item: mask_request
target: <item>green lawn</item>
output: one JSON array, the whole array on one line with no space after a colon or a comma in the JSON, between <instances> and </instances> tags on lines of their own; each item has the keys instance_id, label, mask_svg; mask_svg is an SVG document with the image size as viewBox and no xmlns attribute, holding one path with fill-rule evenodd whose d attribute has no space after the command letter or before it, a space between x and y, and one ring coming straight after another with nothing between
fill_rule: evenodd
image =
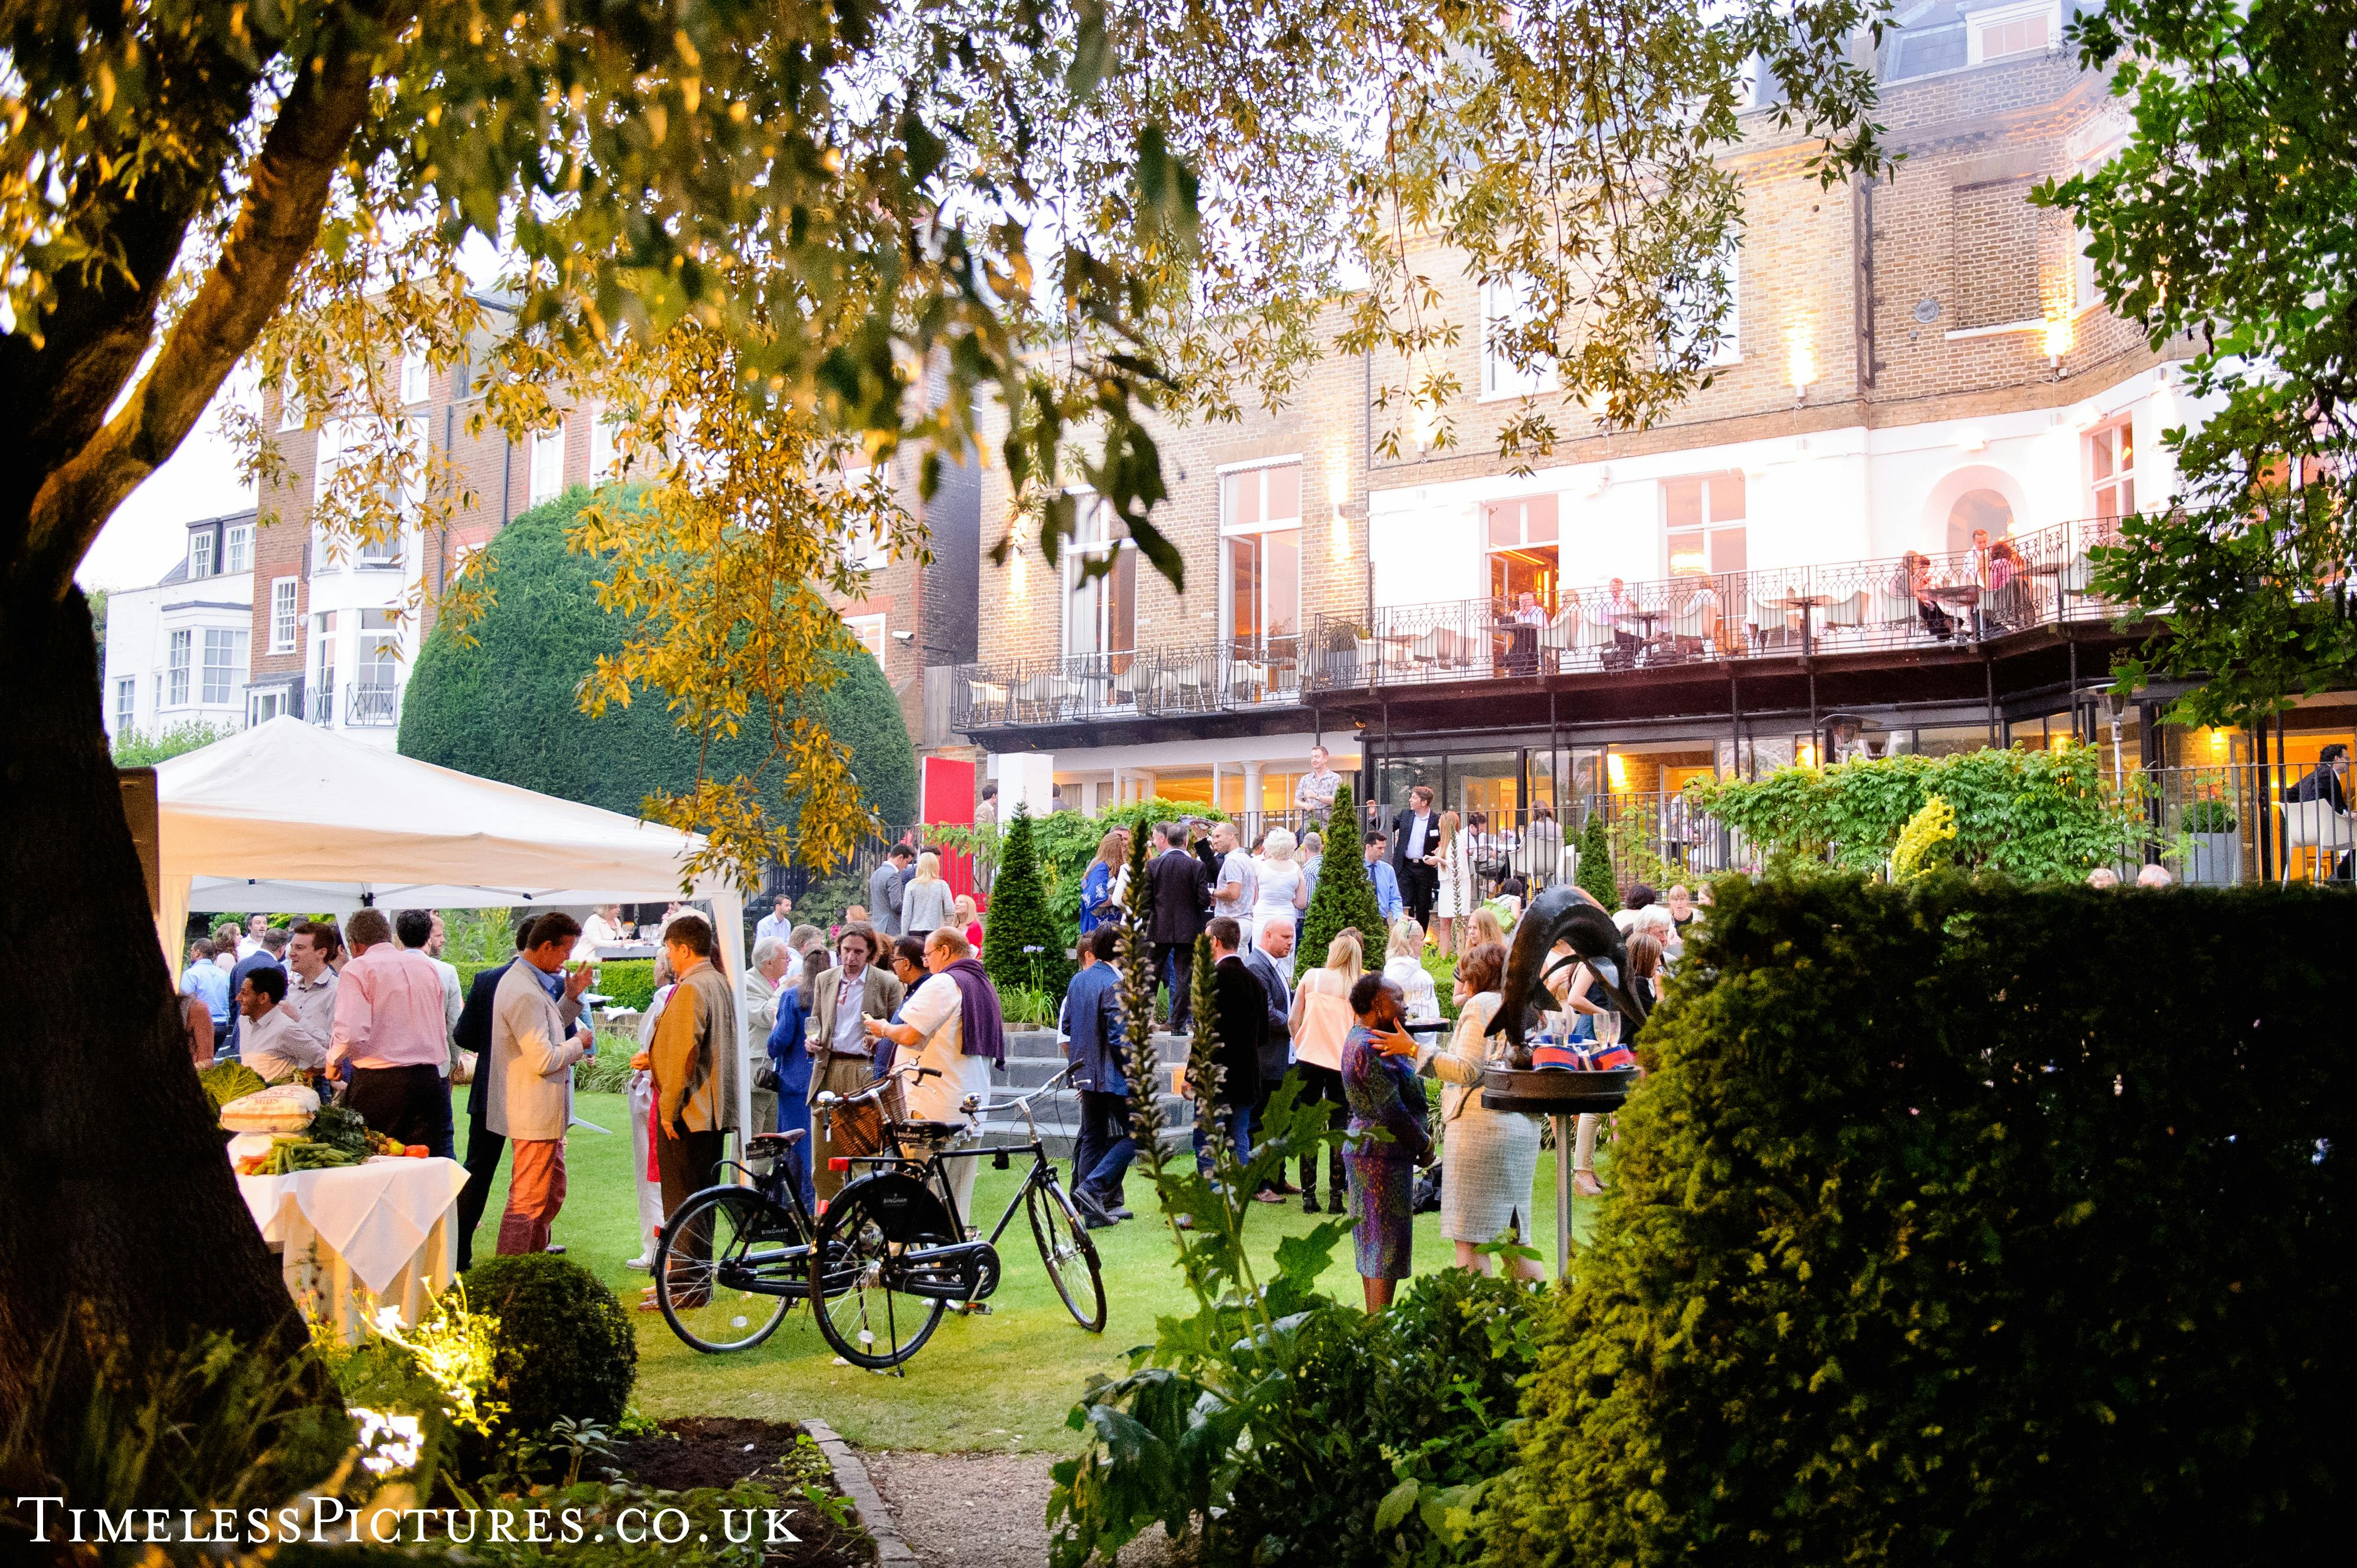
<instances>
[{"instance_id":1,"label":"green lawn","mask_svg":"<svg viewBox=\"0 0 2357 1568\"><path fill-rule=\"evenodd\" d=\"M805 1309L795 1309L766 1345L749 1352L707 1357L681 1345L657 1313L639 1314L640 1360L636 1405L650 1415L726 1414L786 1419L815 1415L862 1446L942 1451L1069 1450L1077 1440L1062 1421L1090 1374L1121 1370L1125 1350L1152 1339L1156 1317L1186 1305L1168 1231L1151 1207L1151 1189L1141 1175L1132 1177L1127 1194L1139 1219L1093 1234L1103 1258L1110 1318L1103 1335L1088 1335L1072 1323L1046 1278L1020 1213L999 1241L1006 1270L989 1317L949 1317L899 1379L837 1365ZM574 1129L568 1154L568 1194L554 1237L634 1306L648 1278L623 1266L637 1251L627 1106L619 1095L583 1094L576 1113L612 1133ZM1262 1255L1271 1254L1278 1239L1315 1224L1296 1201L1252 1208L1253 1232ZM984 1164L975 1200L987 1231L1017 1188L1021 1167L1000 1173ZM1554 1219L1552 1155L1543 1155L1537 1180L1535 1230L1543 1251L1551 1252ZM1418 1270L1438 1269L1454 1256L1429 1214L1416 1220ZM1359 1286L1346 1241L1323 1283L1340 1300L1357 1301ZM476 1239L479 1256L491 1252L505 1192L505 1165Z\"/></svg>"}]
</instances>

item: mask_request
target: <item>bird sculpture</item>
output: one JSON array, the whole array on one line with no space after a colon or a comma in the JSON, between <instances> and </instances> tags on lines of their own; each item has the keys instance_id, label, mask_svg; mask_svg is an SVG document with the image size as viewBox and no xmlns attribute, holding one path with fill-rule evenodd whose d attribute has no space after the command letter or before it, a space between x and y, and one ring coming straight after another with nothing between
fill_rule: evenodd
<instances>
[{"instance_id":1,"label":"bird sculpture","mask_svg":"<svg viewBox=\"0 0 2357 1568\"><path fill-rule=\"evenodd\" d=\"M1576 886L1559 884L1537 893L1515 928L1497 1016L1519 1068L1528 1066L1525 1035L1541 1010L1533 1003L1543 994L1547 976L1577 963L1585 963L1630 1023L1631 1035L1648 1014L1642 1000L1623 984L1629 963L1622 935L1610 916L1593 897ZM1558 943L1569 947L1570 955L1548 961Z\"/></svg>"}]
</instances>

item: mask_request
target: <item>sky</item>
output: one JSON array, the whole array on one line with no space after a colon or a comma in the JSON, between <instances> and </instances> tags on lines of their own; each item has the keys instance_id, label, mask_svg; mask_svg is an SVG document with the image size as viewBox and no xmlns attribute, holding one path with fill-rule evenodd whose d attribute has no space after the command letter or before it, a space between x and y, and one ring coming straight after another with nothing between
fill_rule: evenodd
<instances>
[{"instance_id":1,"label":"sky","mask_svg":"<svg viewBox=\"0 0 2357 1568\"><path fill-rule=\"evenodd\" d=\"M85 589L114 590L153 585L171 569L186 550L185 523L253 506L253 487L239 478L235 451L221 432L217 415L221 406L236 393L227 386L170 459L147 478L113 513L77 571L75 579Z\"/></svg>"}]
</instances>

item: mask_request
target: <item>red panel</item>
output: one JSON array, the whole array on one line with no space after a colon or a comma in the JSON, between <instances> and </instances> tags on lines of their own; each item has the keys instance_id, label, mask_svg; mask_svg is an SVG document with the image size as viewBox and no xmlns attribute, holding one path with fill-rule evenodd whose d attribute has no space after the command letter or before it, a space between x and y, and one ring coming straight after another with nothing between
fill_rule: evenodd
<instances>
[{"instance_id":1,"label":"red panel","mask_svg":"<svg viewBox=\"0 0 2357 1568\"><path fill-rule=\"evenodd\" d=\"M973 761L928 756L920 761L920 819L922 823L965 826L973 823L976 785L976 766ZM942 874L956 894L974 896L978 908L986 907L986 899L974 888L972 855L964 851L952 851L943 855Z\"/></svg>"}]
</instances>

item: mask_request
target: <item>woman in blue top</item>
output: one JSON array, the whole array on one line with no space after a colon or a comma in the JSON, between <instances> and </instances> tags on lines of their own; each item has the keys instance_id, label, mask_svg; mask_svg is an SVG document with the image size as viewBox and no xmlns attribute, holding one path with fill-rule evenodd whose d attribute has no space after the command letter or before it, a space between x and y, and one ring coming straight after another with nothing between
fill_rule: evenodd
<instances>
[{"instance_id":1,"label":"woman in blue top","mask_svg":"<svg viewBox=\"0 0 2357 1568\"><path fill-rule=\"evenodd\" d=\"M1357 1022L1343 1040L1340 1074L1349 1119L1344 1158L1350 1182L1350 1212L1357 1220L1352 1238L1368 1313L1378 1313L1391 1305L1396 1282L1411 1273L1413 1174L1416 1165L1429 1162L1432 1154L1423 1088L1416 1079L1417 1047L1403 1028L1403 993L1396 983L1375 972L1362 976L1352 987L1349 1003ZM1375 1139L1377 1130L1388 1134L1388 1142Z\"/></svg>"},{"instance_id":2,"label":"woman in blue top","mask_svg":"<svg viewBox=\"0 0 2357 1568\"><path fill-rule=\"evenodd\" d=\"M1082 886L1079 932L1084 939L1100 926L1120 920L1126 889L1126 865L1129 840L1128 831L1114 827L1102 837L1096 857L1089 865Z\"/></svg>"},{"instance_id":3,"label":"woman in blue top","mask_svg":"<svg viewBox=\"0 0 2357 1568\"><path fill-rule=\"evenodd\" d=\"M797 1183L806 1205L815 1205L809 1136L813 1126L807 1101L813 1069L806 1032L820 977L827 972L831 954L823 944L813 944L805 955L802 983L779 994L775 1025L766 1047L780 1082L777 1132L802 1131L806 1136L787 1155L796 1169Z\"/></svg>"}]
</instances>

